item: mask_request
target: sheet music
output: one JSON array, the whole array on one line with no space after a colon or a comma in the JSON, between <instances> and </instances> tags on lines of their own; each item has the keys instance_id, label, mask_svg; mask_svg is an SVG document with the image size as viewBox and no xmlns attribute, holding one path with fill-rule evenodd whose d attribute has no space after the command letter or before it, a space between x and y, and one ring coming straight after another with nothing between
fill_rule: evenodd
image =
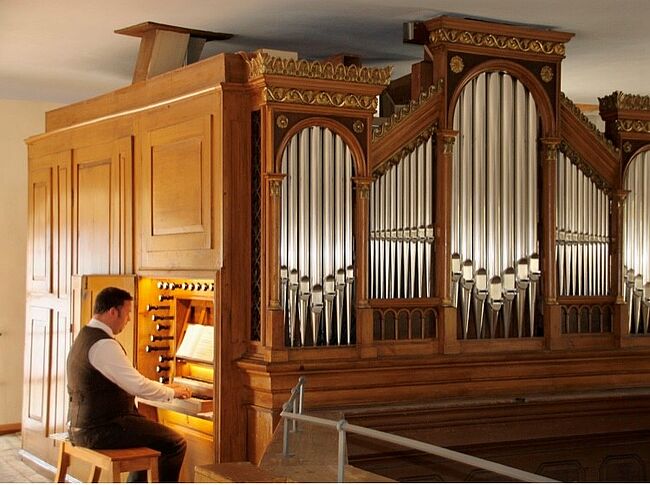
<instances>
[{"instance_id":1,"label":"sheet music","mask_svg":"<svg viewBox=\"0 0 650 485\"><path fill-rule=\"evenodd\" d=\"M176 357L181 358L208 363L213 363L214 347L214 328L208 325L192 324L188 324L184 337L177 350Z\"/></svg>"}]
</instances>

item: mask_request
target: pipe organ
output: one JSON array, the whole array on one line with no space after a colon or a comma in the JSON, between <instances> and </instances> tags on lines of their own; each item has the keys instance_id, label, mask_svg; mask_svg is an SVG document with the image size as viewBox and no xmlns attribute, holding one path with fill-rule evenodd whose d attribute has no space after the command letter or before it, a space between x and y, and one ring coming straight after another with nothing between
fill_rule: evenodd
<instances>
[{"instance_id":1,"label":"pipe organ","mask_svg":"<svg viewBox=\"0 0 650 485\"><path fill-rule=\"evenodd\" d=\"M538 170L537 153L538 123L536 106L532 95L520 81L503 72L488 72L470 80L460 94L454 111L453 124L459 138L453 159L451 232L451 264L453 275L452 299L460 304L460 334L463 338L532 337L540 334L535 325L536 314L537 284L541 276L537 235L538 219ZM470 320L474 321L474 328L470 328Z\"/></svg>"},{"instance_id":2,"label":"pipe organ","mask_svg":"<svg viewBox=\"0 0 650 485\"><path fill-rule=\"evenodd\" d=\"M92 99L47 113L45 133L29 138L29 242L23 442L26 452L44 462L57 460L47 435L66 430L65 355L74 335L89 317L93 292L127 279L136 298L134 320L120 338L136 367L152 379L192 381L200 398L150 413L192 440L184 479L190 480L194 463L261 461L278 425L281 407L299 375L306 374L309 408L350 409L415 438L456 446L553 439L570 435L650 429L645 388L650 377L650 232L650 98L616 92L599 101L606 133L599 132L560 90L561 67L570 33L442 16L416 25L407 41L424 45L424 56L405 77L391 80L391 68L362 67L360 60L343 54L322 61L301 59L294 52L260 51L215 56ZM380 94L402 106L375 118ZM588 407L573 405L591 391L597 395ZM443 423L429 403L454 415ZM521 420L524 408L535 418Z\"/></svg>"},{"instance_id":3,"label":"pipe organ","mask_svg":"<svg viewBox=\"0 0 650 485\"><path fill-rule=\"evenodd\" d=\"M629 193L625 201L624 214L623 276L625 288L625 298L628 309L628 329L631 334L647 334L650 330L650 194L650 151L643 151L634 157L630 162L625 173L624 186Z\"/></svg>"},{"instance_id":4,"label":"pipe organ","mask_svg":"<svg viewBox=\"0 0 650 485\"><path fill-rule=\"evenodd\" d=\"M353 238L352 229L352 178L354 161L349 148L341 138L329 129L314 126L305 128L291 138L282 156L282 169L287 175L282 184L282 207L280 253L280 282L282 294L281 300L285 313L286 338L289 346L348 345L355 343L353 306L354 284Z\"/></svg>"},{"instance_id":5,"label":"pipe organ","mask_svg":"<svg viewBox=\"0 0 650 485\"><path fill-rule=\"evenodd\" d=\"M609 196L568 157L559 150L557 156L557 200L556 204L557 240L556 254L557 266L558 294L564 296L587 295L609 295Z\"/></svg>"}]
</instances>

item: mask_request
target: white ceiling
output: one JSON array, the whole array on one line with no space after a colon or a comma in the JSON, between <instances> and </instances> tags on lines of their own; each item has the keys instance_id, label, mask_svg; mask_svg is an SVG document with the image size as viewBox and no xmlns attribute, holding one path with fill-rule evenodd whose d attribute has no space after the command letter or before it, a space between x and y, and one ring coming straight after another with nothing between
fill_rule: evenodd
<instances>
[{"instance_id":1,"label":"white ceiling","mask_svg":"<svg viewBox=\"0 0 650 485\"><path fill-rule=\"evenodd\" d=\"M567 45L567 57L563 64L563 91L577 103L597 103L597 98L615 90L644 95L650 94L650 39L649 35L650 0L235 0L0 0L0 99L27 99L67 103L87 98L130 84L140 39L112 33L116 29L147 21L236 34L230 41L217 41L206 44L203 55L266 48L299 51L300 57L316 59L343 52L361 56L365 65L394 65L396 77L409 71L411 63L422 59L422 47L402 43L402 22L425 19L445 14L538 25L577 34Z\"/></svg>"}]
</instances>

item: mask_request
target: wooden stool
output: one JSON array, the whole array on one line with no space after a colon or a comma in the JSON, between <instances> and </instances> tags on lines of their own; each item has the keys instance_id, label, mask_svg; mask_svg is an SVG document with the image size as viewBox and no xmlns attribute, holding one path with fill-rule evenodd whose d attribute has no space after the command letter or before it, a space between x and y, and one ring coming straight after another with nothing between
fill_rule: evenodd
<instances>
[{"instance_id":1,"label":"wooden stool","mask_svg":"<svg viewBox=\"0 0 650 485\"><path fill-rule=\"evenodd\" d=\"M57 472L54 480L57 484L65 482L66 473L70 462L70 458L74 457L90 464L91 468L87 483L97 483L102 470L107 470L111 475L111 482L121 482L120 473L147 470L148 483L158 482L158 460L160 452L149 448L141 447L135 448L95 450L73 445L68 438L67 433L60 433L50 437L60 442Z\"/></svg>"}]
</instances>

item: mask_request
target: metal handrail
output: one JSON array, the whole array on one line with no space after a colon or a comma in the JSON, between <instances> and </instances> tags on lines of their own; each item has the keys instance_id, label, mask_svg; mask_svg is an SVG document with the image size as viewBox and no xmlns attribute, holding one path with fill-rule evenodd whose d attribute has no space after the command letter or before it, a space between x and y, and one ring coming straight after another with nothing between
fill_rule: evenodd
<instances>
[{"instance_id":1,"label":"metal handrail","mask_svg":"<svg viewBox=\"0 0 650 485\"><path fill-rule=\"evenodd\" d=\"M416 450L493 472L497 474L525 482L558 482L556 480L480 458L401 436L372 429L350 424L344 419L337 421L303 414L305 376L301 376L296 386L292 389L290 398L283 406L283 410L280 415L284 420L283 453L285 457L289 456L289 424L292 423L293 432L297 431L297 422L304 422L327 428L335 429L339 432L338 451L338 474L337 481L340 483L344 481L344 467L346 460L346 433L352 433Z\"/></svg>"}]
</instances>

